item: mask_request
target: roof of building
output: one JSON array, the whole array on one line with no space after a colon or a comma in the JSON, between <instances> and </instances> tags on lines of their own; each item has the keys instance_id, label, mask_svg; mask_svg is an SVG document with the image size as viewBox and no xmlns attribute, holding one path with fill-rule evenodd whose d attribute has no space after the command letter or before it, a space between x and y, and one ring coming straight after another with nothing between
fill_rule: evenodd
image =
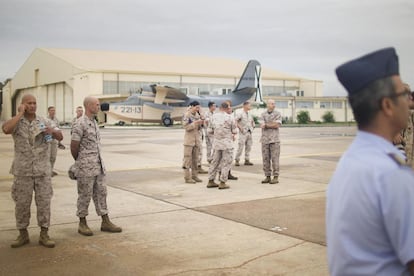
<instances>
[{"instance_id":1,"label":"roof of building","mask_svg":"<svg viewBox=\"0 0 414 276\"><path fill-rule=\"evenodd\" d=\"M75 67L86 71L138 73L167 74L198 75L220 77L236 77L241 75L243 69L246 65L248 61L240 61L231 59L206 57L184 56L180 56L131 52L104 51L56 48L39 48L39 49L67 62ZM301 80L303 78L264 67L262 67L262 78L270 79Z\"/></svg>"}]
</instances>

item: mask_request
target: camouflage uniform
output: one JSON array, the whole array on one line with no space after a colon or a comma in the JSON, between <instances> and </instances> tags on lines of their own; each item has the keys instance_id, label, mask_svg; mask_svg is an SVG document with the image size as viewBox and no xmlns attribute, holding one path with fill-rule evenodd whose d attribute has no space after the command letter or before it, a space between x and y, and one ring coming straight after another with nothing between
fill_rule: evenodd
<instances>
[{"instance_id":1,"label":"camouflage uniform","mask_svg":"<svg viewBox=\"0 0 414 276\"><path fill-rule=\"evenodd\" d=\"M410 111L410 115L408 119L407 126L404 130L401 131L401 135L402 135L405 146L404 147L408 165L409 163L413 169L414 167L414 161L413 163L414 155L414 151L413 153L414 147L413 148L414 138L414 132L413 128L414 126L414 111Z\"/></svg>"},{"instance_id":2,"label":"camouflage uniform","mask_svg":"<svg viewBox=\"0 0 414 276\"><path fill-rule=\"evenodd\" d=\"M208 127L206 127L205 130L206 151L207 162L208 160L209 164L212 160L212 146L214 138L214 134L208 132ZM210 111L207 111L205 115L206 121L207 121L207 125L211 120L214 113Z\"/></svg>"},{"instance_id":3,"label":"camouflage uniform","mask_svg":"<svg viewBox=\"0 0 414 276\"><path fill-rule=\"evenodd\" d=\"M185 173L187 174L189 169L191 169L191 177L198 177L197 164L199 156L199 152L201 144L200 143L201 138L200 137L200 130L201 126L193 122L200 119L200 115L197 113L191 113L191 111L187 111L183 117L183 126L185 130L184 141L184 150L183 169L186 169ZM185 178L189 178L190 175L185 175Z\"/></svg>"},{"instance_id":4,"label":"camouflage uniform","mask_svg":"<svg viewBox=\"0 0 414 276\"><path fill-rule=\"evenodd\" d=\"M72 140L76 141L80 141L78 157L75 162L75 175L77 179L78 198L77 203L77 216L82 218L88 216L88 208L92 197L95 205L96 213L100 216L108 214L106 199L107 195L107 191L105 183L105 169L102 158L101 153L100 135L98 125L94 118L83 116L78 119L72 127Z\"/></svg>"},{"instance_id":5,"label":"camouflage uniform","mask_svg":"<svg viewBox=\"0 0 414 276\"><path fill-rule=\"evenodd\" d=\"M51 182L50 155L49 143L45 141L44 135L39 126L41 123L47 125L47 120L41 117L38 116L31 122L24 117L19 120L12 134L15 145L15 149L14 158L10 172L14 177L11 195L16 204L15 209L16 225L19 230L27 228L30 222L30 208L32 200L33 191L35 191L35 200L37 208L37 220L40 227L48 228L50 224L50 204L53 193Z\"/></svg>"},{"instance_id":6,"label":"camouflage uniform","mask_svg":"<svg viewBox=\"0 0 414 276\"><path fill-rule=\"evenodd\" d=\"M83 117L82 115L81 117L77 118L79 117L75 117L72 119L71 126L71 133L70 131L71 135L73 131L73 128L75 124L78 119Z\"/></svg>"},{"instance_id":7,"label":"camouflage uniform","mask_svg":"<svg viewBox=\"0 0 414 276\"><path fill-rule=\"evenodd\" d=\"M271 177L273 169L273 176L279 176L279 164L280 148L279 129L264 128L266 129L262 129L262 135L260 141L262 144L262 153L263 167L264 173L266 177ZM281 115L278 111L274 110L272 112L264 111L261 115L259 120L260 124L278 123L282 123Z\"/></svg>"},{"instance_id":8,"label":"camouflage uniform","mask_svg":"<svg viewBox=\"0 0 414 276\"><path fill-rule=\"evenodd\" d=\"M197 160L198 167L200 167L202 163L203 151L202 147L204 138L204 131L205 127L206 126L202 125L199 131L199 149L198 162Z\"/></svg>"},{"instance_id":9,"label":"camouflage uniform","mask_svg":"<svg viewBox=\"0 0 414 276\"><path fill-rule=\"evenodd\" d=\"M230 171L233 157L233 137L237 132L237 127L235 122L233 116L224 112L218 112L213 115L209 123L208 128L208 132L214 134L212 162L209 168L208 176L209 180L214 180L218 171L220 171L220 181L225 183L228 179L229 171Z\"/></svg>"},{"instance_id":10,"label":"camouflage uniform","mask_svg":"<svg viewBox=\"0 0 414 276\"><path fill-rule=\"evenodd\" d=\"M237 161L239 161L244 147L245 149L245 160L249 160L251 148L252 146L252 134L254 127L254 122L253 117L250 113L243 110L242 112L237 115L235 119L240 129L239 135L238 150L235 159Z\"/></svg>"},{"instance_id":11,"label":"camouflage uniform","mask_svg":"<svg viewBox=\"0 0 414 276\"><path fill-rule=\"evenodd\" d=\"M51 171L53 171L54 166L56 159L57 154L58 142L56 139L52 139L52 140L50 143L50 157L51 167ZM52 128L58 128L59 126L59 122L57 118L55 117L52 119L48 117L49 122L49 126Z\"/></svg>"}]
</instances>

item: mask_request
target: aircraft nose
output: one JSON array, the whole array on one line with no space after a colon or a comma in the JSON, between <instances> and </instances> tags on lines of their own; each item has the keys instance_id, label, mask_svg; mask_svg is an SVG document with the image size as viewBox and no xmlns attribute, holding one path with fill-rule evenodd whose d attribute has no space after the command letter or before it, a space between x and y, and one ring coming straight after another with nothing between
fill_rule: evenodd
<instances>
[{"instance_id":1,"label":"aircraft nose","mask_svg":"<svg viewBox=\"0 0 414 276\"><path fill-rule=\"evenodd\" d=\"M109 111L109 103L102 103L101 106L101 111L105 111L103 112L108 111Z\"/></svg>"}]
</instances>

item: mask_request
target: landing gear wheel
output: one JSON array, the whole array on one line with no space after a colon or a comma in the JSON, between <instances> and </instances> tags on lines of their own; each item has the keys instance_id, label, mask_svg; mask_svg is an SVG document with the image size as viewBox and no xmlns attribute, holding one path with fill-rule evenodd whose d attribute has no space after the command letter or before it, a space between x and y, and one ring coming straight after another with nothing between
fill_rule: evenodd
<instances>
[{"instance_id":1,"label":"landing gear wheel","mask_svg":"<svg viewBox=\"0 0 414 276\"><path fill-rule=\"evenodd\" d=\"M165 127L166 125L167 127L173 124L173 122L171 118L170 117L166 117L162 119L162 121Z\"/></svg>"}]
</instances>

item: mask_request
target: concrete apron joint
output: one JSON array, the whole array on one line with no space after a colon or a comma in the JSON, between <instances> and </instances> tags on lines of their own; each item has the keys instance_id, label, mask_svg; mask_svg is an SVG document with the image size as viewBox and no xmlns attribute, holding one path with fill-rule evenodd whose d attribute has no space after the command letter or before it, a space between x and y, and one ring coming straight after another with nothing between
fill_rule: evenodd
<instances>
[{"instance_id":1,"label":"concrete apron joint","mask_svg":"<svg viewBox=\"0 0 414 276\"><path fill-rule=\"evenodd\" d=\"M177 275L189 273L200 272L209 272L218 270L218 271L222 270L231 269L239 269L246 265L259 259L265 257L275 254L277 254L285 251L302 245L308 242L306 241L302 241L298 243L288 247L274 251L269 252L255 257L245 261L239 265L226 267L212 268L203 269L199 269L187 270L179 272L169 274L165 274L169 276L173 275Z\"/></svg>"}]
</instances>

